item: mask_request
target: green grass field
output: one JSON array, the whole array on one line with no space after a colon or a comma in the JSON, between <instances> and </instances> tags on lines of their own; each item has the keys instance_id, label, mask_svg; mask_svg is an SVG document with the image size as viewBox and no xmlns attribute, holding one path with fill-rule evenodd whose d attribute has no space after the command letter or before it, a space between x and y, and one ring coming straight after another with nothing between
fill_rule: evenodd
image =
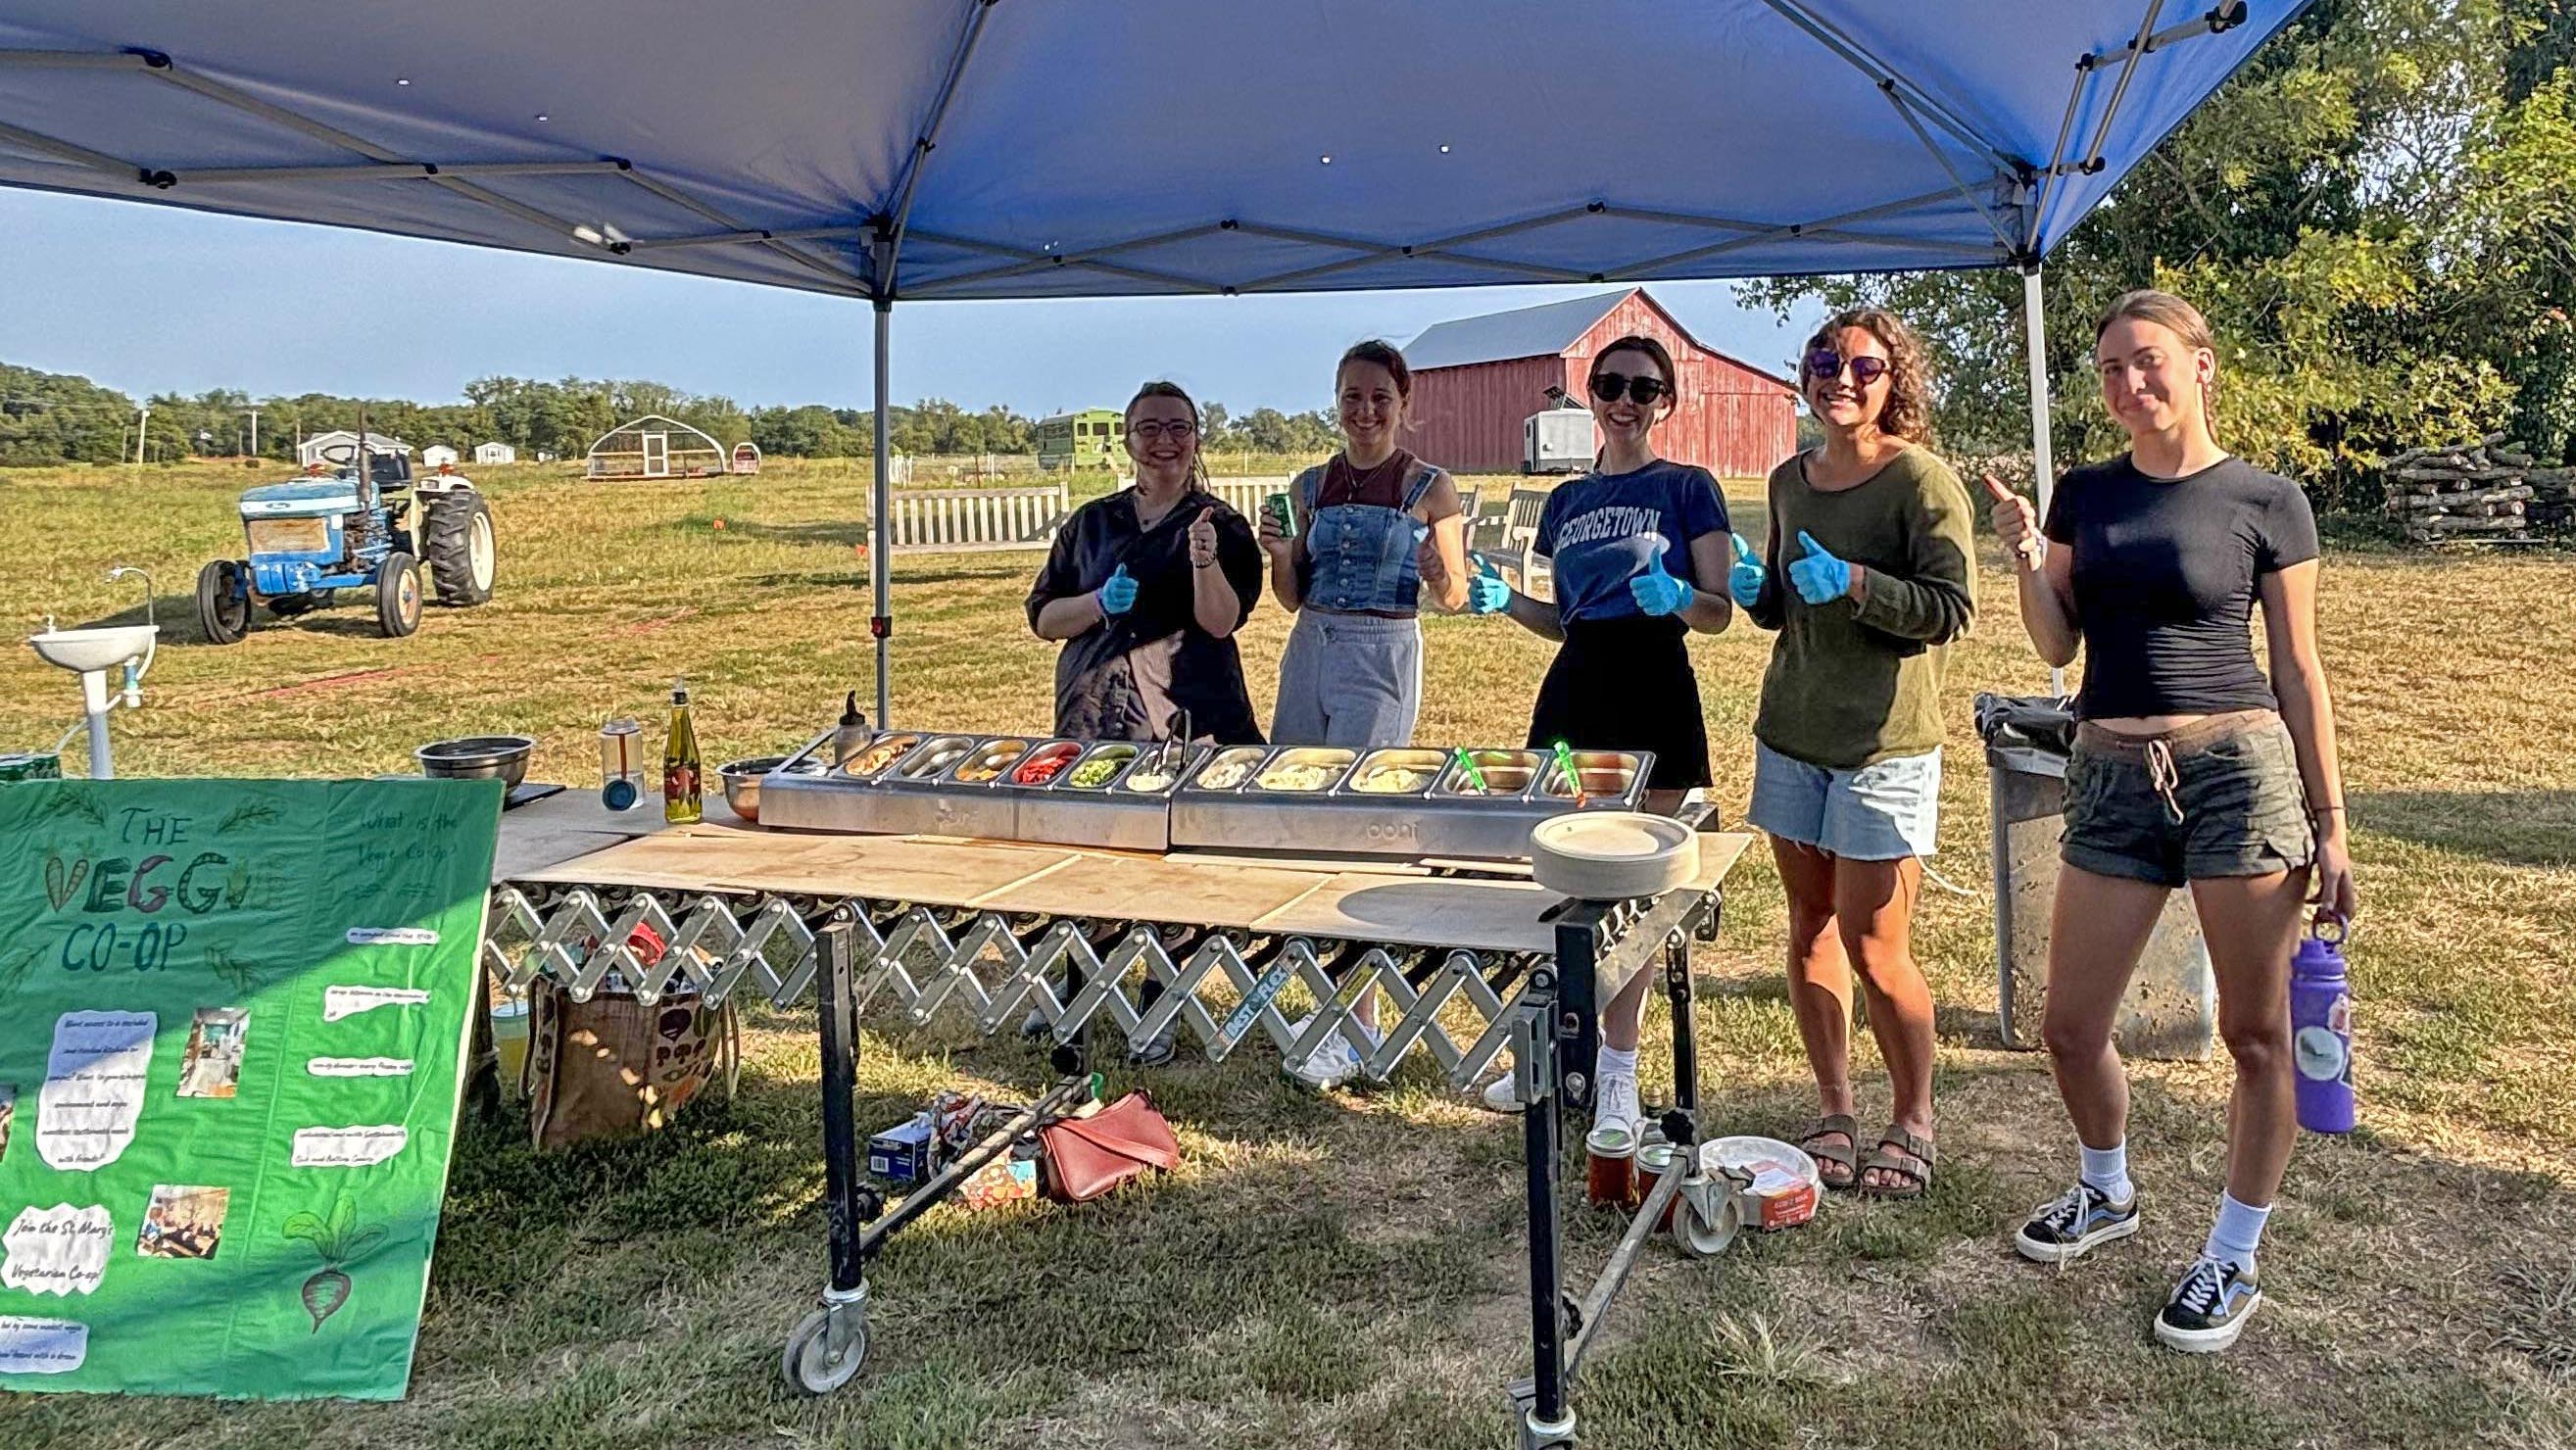
<instances>
[{"instance_id":1,"label":"green grass field","mask_svg":"<svg viewBox=\"0 0 2576 1450\"><path fill-rule=\"evenodd\" d=\"M2339 697L2365 919L2355 945L2364 1130L2301 1146L2264 1254L2268 1309L2230 1356L2186 1360L2154 1345L2147 1322L2203 1233L2222 1177L2225 1064L2139 1064L2132 1146L2149 1213L2141 1238L2057 1273L2018 1260L2008 1230L2071 1174L2074 1149L2041 1058L1999 1048L1989 903L1927 892L1918 945L1942 1006L1940 1184L1918 1205L1829 1201L1816 1223L1700 1263L1648 1252L1576 1397L1588 1446L2576 1446L2576 1078L2566 1048L2576 983L2576 764L2567 751L2576 565L2565 553L2422 557L2354 541L2329 554L2322 635ZM933 1214L878 1265L870 1368L848 1392L819 1402L783 1390L774 1361L824 1274L811 1015L755 1013L741 1096L693 1108L662 1138L537 1158L517 1124L471 1130L457 1155L410 1399L377 1407L0 1397L0 1446L628 1446L1503 1447L1502 1384L1526 1371L1515 1126L1475 1110L1419 1062L1382 1088L1315 1098L1279 1084L1269 1053L1145 1074L1185 1139L1182 1172L1085 1209ZM611 714L654 715L673 676L690 677L710 760L777 749L827 723L843 689L873 690L855 471L779 464L757 479L591 486L533 468L492 474L503 556L496 600L387 642L359 606L261 628L230 650L194 644L192 578L203 560L239 551L238 468L0 473L0 609L11 626L141 617L139 586L103 582L119 561L152 569L170 643L115 737L127 773L357 774L407 769L416 743L502 729L540 738L533 778L594 782L596 727ZM895 701L902 722L1035 731L1048 724L1051 653L1020 621L1033 554L898 559ZM1732 880L1723 943L1700 956L1702 1069L1716 1128L1780 1134L1814 1111L1780 972L1781 898L1759 850ZM1973 892L1988 887L1984 778L1967 721L1972 691L2044 689L1990 545L1984 582L1999 611L1956 651L1941 872ZM1424 740L1516 741L1547 647L1499 620L1429 621ZM1030 1050L956 1035L866 1040L860 1122L890 1122L957 1081L1022 1094L1045 1078ZM1745 627L1695 644L1725 813L1743 806L1764 637ZM49 746L78 710L73 682L15 645L0 653L0 750ZM1245 634L1252 689L1265 714L1287 621L1265 606ZM1606 1256L1616 1221L1577 1212L1567 1236L1579 1272ZM1863 1047L1863 1119L1888 1110L1883 1078ZM1649 1017L1648 1096L1656 1095L1660 1015Z\"/></svg>"}]
</instances>

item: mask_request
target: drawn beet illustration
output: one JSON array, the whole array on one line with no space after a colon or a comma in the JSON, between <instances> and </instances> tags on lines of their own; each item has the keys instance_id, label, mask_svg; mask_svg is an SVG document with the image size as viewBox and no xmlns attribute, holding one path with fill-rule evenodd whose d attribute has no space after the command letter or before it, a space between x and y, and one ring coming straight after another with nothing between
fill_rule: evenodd
<instances>
[{"instance_id":1,"label":"drawn beet illustration","mask_svg":"<svg viewBox=\"0 0 2576 1450\"><path fill-rule=\"evenodd\" d=\"M324 1322L348 1302L353 1282L342 1266L366 1253L385 1237L385 1230L378 1226L358 1227L354 1206L347 1194L339 1195L328 1217L307 1211L289 1216L282 1228L283 1237L305 1241L321 1259L322 1267L303 1282L299 1295L317 1335Z\"/></svg>"}]
</instances>

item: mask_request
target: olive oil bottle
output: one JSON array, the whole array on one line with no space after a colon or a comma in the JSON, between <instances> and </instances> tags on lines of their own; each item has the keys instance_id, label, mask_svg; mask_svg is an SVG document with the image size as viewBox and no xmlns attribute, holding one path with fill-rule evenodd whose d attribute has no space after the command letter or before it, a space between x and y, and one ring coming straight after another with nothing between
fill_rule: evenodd
<instances>
[{"instance_id":1,"label":"olive oil bottle","mask_svg":"<svg viewBox=\"0 0 2576 1450\"><path fill-rule=\"evenodd\" d=\"M700 823L703 813L701 756L693 722L685 679L676 682L672 694L672 709L663 762L663 775L666 822L677 824Z\"/></svg>"}]
</instances>

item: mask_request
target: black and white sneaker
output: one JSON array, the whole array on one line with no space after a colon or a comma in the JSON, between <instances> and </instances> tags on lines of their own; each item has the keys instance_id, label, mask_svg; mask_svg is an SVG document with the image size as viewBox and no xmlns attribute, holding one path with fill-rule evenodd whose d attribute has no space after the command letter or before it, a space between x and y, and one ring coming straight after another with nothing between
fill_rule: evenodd
<instances>
[{"instance_id":1,"label":"black and white sneaker","mask_svg":"<svg viewBox=\"0 0 2576 1450\"><path fill-rule=\"evenodd\" d=\"M2262 1301L2256 1270L2203 1254L2185 1274L2154 1324L2155 1336L2166 1345L2185 1352L2208 1353L2226 1349L2235 1342Z\"/></svg>"},{"instance_id":2,"label":"black and white sneaker","mask_svg":"<svg viewBox=\"0 0 2576 1450\"><path fill-rule=\"evenodd\" d=\"M2081 1181L2051 1204L2041 1206L2016 1234L2016 1248L2026 1258L2039 1263L2067 1264L2103 1244L2135 1234L2141 1227L2134 1193L2128 1202L2116 1204L2097 1188Z\"/></svg>"}]
</instances>

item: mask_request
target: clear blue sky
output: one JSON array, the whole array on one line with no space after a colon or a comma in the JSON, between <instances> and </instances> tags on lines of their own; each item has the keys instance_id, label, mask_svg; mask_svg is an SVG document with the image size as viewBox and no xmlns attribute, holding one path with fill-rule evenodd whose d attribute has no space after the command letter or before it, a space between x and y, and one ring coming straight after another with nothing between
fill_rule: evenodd
<instances>
[{"instance_id":1,"label":"clear blue sky","mask_svg":"<svg viewBox=\"0 0 2576 1450\"><path fill-rule=\"evenodd\" d=\"M817 402L855 408L869 402L869 311L860 302L606 265L42 193L0 191L6 303L0 306L0 361L82 376L135 395L238 387L256 396L320 392L452 402L478 376L646 378L752 405ZM1598 288L1513 287L1421 292L1054 302L899 303L894 313L893 398L900 403L937 395L977 409L999 401L1031 416L1121 399L1142 378L1169 375L1238 415L1264 405L1298 410L1327 404L1332 361L1349 342L1376 335L1401 343L1432 322L1579 295ZM1766 313L1738 307L1730 283L1655 284L1654 293L1702 342L1778 372L1798 339Z\"/></svg>"}]
</instances>

